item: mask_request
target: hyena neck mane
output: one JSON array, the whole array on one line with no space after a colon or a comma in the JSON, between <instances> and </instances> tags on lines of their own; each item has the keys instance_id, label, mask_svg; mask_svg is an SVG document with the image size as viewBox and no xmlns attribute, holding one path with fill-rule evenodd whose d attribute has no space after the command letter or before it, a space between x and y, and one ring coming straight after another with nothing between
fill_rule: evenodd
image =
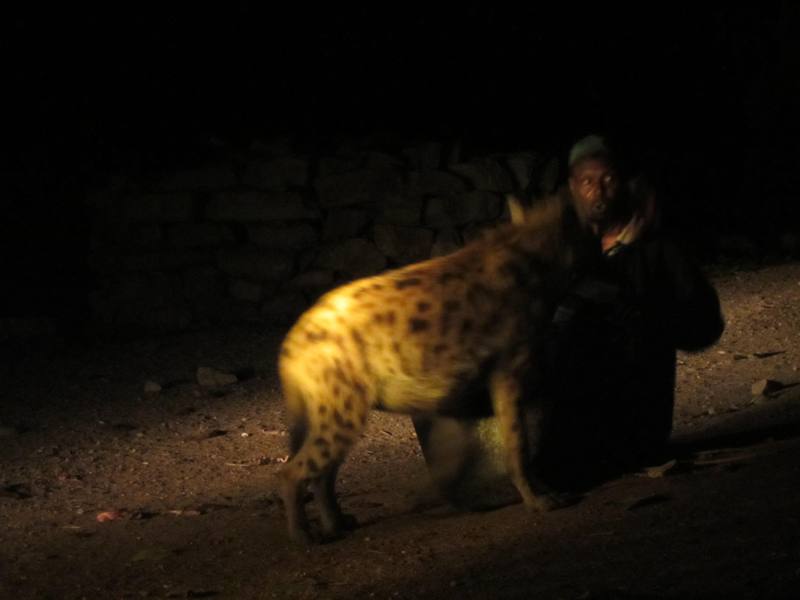
<instances>
[{"instance_id":1,"label":"hyena neck mane","mask_svg":"<svg viewBox=\"0 0 800 600\"><path fill-rule=\"evenodd\" d=\"M560 272L572 270L585 252L587 237L581 228L575 214L562 203L555 201L545 201L538 205L524 209L524 214L515 222L503 225L490 232L486 237L481 252L490 262L505 261L508 267L513 261L520 264L529 263L540 273L554 270Z\"/></svg>"}]
</instances>

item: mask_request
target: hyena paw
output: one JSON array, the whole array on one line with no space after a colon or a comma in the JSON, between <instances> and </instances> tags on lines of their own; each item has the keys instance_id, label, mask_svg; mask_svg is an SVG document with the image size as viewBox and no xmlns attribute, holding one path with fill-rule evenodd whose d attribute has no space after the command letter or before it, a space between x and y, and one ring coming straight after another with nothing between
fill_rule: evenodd
<instances>
[{"instance_id":1,"label":"hyena paw","mask_svg":"<svg viewBox=\"0 0 800 600\"><path fill-rule=\"evenodd\" d=\"M542 494L537 497L537 509L545 512L555 510L567 507L575 504L579 501L579 497L573 494L551 492L546 494Z\"/></svg>"},{"instance_id":2,"label":"hyena paw","mask_svg":"<svg viewBox=\"0 0 800 600\"><path fill-rule=\"evenodd\" d=\"M290 539L293 545L301 547L307 547L319 542L309 531L301 529L290 532Z\"/></svg>"},{"instance_id":3,"label":"hyena paw","mask_svg":"<svg viewBox=\"0 0 800 600\"><path fill-rule=\"evenodd\" d=\"M540 493L535 496L535 497L527 499L524 503L525 508L530 512L547 512L561 508L565 506L559 494L551 493L544 494Z\"/></svg>"},{"instance_id":4,"label":"hyena paw","mask_svg":"<svg viewBox=\"0 0 800 600\"><path fill-rule=\"evenodd\" d=\"M335 541L341 539L345 533L352 531L358 527L358 522L353 514L339 513L335 519L327 523L323 521L321 542L324 543Z\"/></svg>"},{"instance_id":5,"label":"hyena paw","mask_svg":"<svg viewBox=\"0 0 800 600\"><path fill-rule=\"evenodd\" d=\"M340 525L342 529L346 531L350 531L354 530L358 528L358 521L356 517L352 514L348 513L342 513L340 520Z\"/></svg>"}]
</instances>

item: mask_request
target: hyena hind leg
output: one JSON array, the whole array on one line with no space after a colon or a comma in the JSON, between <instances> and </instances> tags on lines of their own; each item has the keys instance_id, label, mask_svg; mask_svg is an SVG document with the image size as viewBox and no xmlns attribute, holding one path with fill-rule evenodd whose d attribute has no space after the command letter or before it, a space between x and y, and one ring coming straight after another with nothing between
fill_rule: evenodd
<instances>
[{"instance_id":1,"label":"hyena hind leg","mask_svg":"<svg viewBox=\"0 0 800 600\"><path fill-rule=\"evenodd\" d=\"M317 500L320 511L320 517L323 535L327 539L339 538L344 530L352 530L358 525L354 515L343 513L336 497L335 490L335 485L340 463L333 463L321 476L312 482L314 495Z\"/></svg>"},{"instance_id":2,"label":"hyena hind leg","mask_svg":"<svg viewBox=\"0 0 800 600\"><path fill-rule=\"evenodd\" d=\"M286 465L282 474L283 480L282 494L286 512L289 535L295 542L308 543L311 539L310 531L303 496L306 484L310 483L318 502L324 535L336 536L348 520L341 512L335 497L335 481L338 468L354 441L353 437L344 434L328 423L328 430L335 430L331 439L315 430L310 433L299 450Z\"/></svg>"},{"instance_id":3,"label":"hyena hind leg","mask_svg":"<svg viewBox=\"0 0 800 600\"><path fill-rule=\"evenodd\" d=\"M304 503L304 494L307 482L302 473L302 463L297 463L294 459L297 455L285 465L280 474L280 491L287 520L287 526L290 539L296 543L307 544L311 541L308 523Z\"/></svg>"}]
</instances>

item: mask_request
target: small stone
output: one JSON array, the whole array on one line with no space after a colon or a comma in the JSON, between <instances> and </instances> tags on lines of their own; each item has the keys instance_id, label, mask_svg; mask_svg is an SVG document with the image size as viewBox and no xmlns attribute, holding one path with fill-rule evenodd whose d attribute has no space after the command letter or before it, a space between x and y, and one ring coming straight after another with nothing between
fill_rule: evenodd
<instances>
[{"instance_id":1,"label":"small stone","mask_svg":"<svg viewBox=\"0 0 800 600\"><path fill-rule=\"evenodd\" d=\"M644 471L645 475L650 478L662 478L671 470L677 465L677 459L673 459L663 464L655 466L647 467Z\"/></svg>"},{"instance_id":2,"label":"small stone","mask_svg":"<svg viewBox=\"0 0 800 600\"><path fill-rule=\"evenodd\" d=\"M780 382L769 379L763 379L754 383L751 387L751 394L754 396L765 396L773 393L783 388L783 386Z\"/></svg>"},{"instance_id":3,"label":"small stone","mask_svg":"<svg viewBox=\"0 0 800 600\"><path fill-rule=\"evenodd\" d=\"M238 379L235 374L207 367L198 367L196 375L197 381L201 386L208 387L217 387L237 383Z\"/></svg>"},{"instance_id":4,"label":"small stone","mask_svg":"<svg viewBox=\"0 0 800 600\"><path fill-rule=\"evenodd\" d=\"M95 518L97 522L101 523L110 521L119 520L125 516L125 511L121 510L112 510L98 513Z\"/></svg>"},{"instance_id":5,"label":"small stone","mask_svg":"<svg viewBox=\"0 0 800 600\"><path fill-rule=\"evenodd\" d=\"M148 395L155 395L159 394L162 390L162 386L158 383L153 381L146 381L144 385L144 393Z\"/></svg>"}]
</instances>

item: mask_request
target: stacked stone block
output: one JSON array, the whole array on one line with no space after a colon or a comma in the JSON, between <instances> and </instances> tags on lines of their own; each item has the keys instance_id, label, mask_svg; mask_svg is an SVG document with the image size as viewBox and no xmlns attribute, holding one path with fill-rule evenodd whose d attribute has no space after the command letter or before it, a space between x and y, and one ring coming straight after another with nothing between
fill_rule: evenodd
<instances>
[{"instance_id":1,"label":"stacked stone block","mask_svg":"<svg viewBox=\"0 0 800 600\"><path fill-rule=\"evenodd\" d=\"M109 327L167 331L230 321L285 321L293 319L322 293L343 282L456 250L505 217L505 193L527 188L542 168L535 155L526 153L460 159L458 152L437 142L423 142L389 150L344 143L340 151L318 156L293 152L288 144L259 144L247 155L240 155L147 181L118 181L87 200L94 221L91 263L98 283L91 299L97 321Z\"/></svg>"}]
</instances>

